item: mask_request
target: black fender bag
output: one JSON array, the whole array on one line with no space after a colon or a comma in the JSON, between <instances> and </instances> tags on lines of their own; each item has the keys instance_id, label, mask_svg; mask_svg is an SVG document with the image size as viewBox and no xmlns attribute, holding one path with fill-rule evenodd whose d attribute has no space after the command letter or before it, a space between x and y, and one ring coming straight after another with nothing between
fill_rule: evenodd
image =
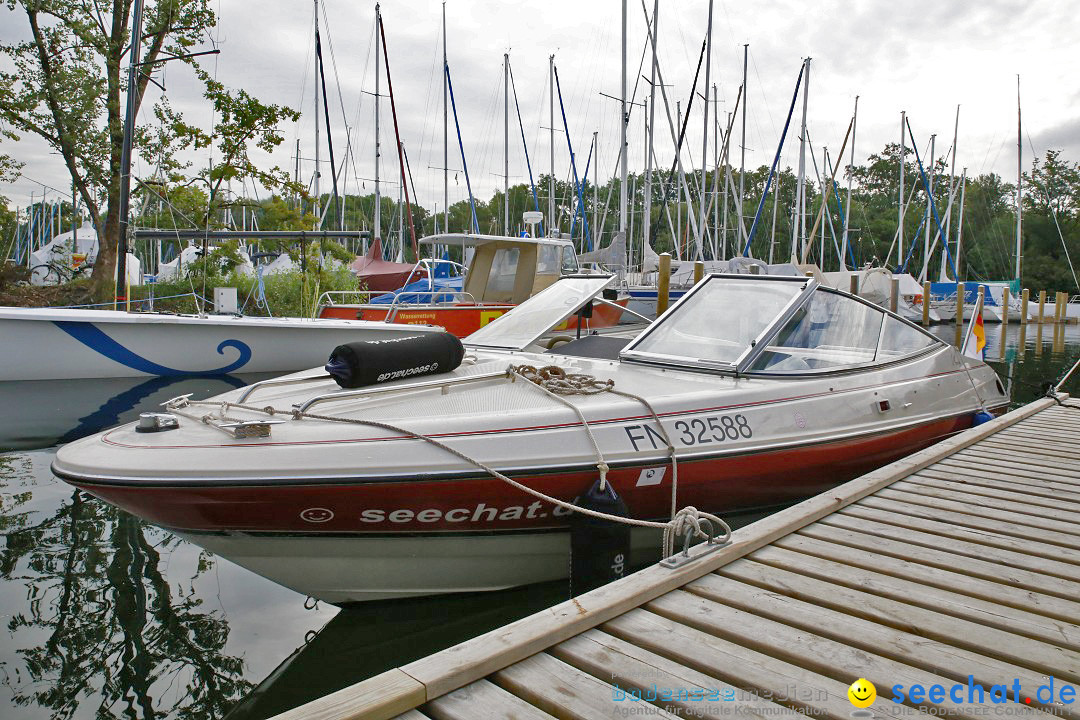
<instances>
[{"instance_id":1,"label":"black fender bag","mask_svg":"<svg viewBox=\"0 0 1080 720\"><path fill-rule=\"evenodd\" d=\"M337 346L331 354L325 369L342 388L357 388L405 378L450 372L459 366L464 356L464 349L460 340L450 332L437 333L427 333L388 338L356 341Z\"/></svg>"}]
</instances>

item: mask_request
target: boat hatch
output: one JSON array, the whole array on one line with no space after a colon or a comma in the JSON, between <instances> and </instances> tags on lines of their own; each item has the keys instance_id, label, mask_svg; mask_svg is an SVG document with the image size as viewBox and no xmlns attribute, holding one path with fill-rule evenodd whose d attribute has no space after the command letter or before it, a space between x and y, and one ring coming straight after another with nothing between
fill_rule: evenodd
<instances>
[{"instance_id":1,"label":"boat hatch","mask_svg":"<svg viewBox=\"0 0 1080 720\"><path fill-rule=\"evenodd\" d=\"M494 348L512 350L524 349L548 332L569 318L579 309L616 281L616 276L592 274L564 277L524 302L516 306L496 321L488 324L463 339L463 344L472 347Z\"/></svg>"},{"instance_id":2,"label":"boat hatch","mask_svg":"<svg viewBox=\"0 0 1080 720\"><path fill-rule=\"evenodd\" d=\"M836 371L887 363L942 346L941 342L921 329L861 299L818 285L814 279L770 276L712 275L693 289L624 349L619 357L626 360L741 373L766 374L803 374Z\"/></svg>"}]
</instances>

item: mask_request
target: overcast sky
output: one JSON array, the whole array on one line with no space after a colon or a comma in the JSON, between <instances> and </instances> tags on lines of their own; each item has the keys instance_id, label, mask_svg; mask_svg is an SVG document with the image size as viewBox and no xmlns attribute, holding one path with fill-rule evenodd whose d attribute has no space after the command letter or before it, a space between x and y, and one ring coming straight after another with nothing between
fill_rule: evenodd
<instances>
[{"instance_id":1,"label":"overcast sky","mask_svg":"<svg viewBox=\"0 0 1080 720\"><path fill-rule=\"evenodd\" d=\"M867 2L738 2L715 0L711 79L717 86L722 121L733 108L741 81L743 44L749 44L747 167L772 162L803 57L811 57L808 131L820 165L822 145L837 153L858 95L857 163L899 138L900 111L906 109L921 152L937 132L937 157L945 157L952 143L955 114L960 105L957 166L975 174L993 171L1015 179L1017 74L1021 75L1025 167L1049 148L1062 149L1070 161L1080 157L1080 75L1076 71L1077 12L1070 3L1030 0ZM549 172L548 56L554 53L579 173L583 173L593 133L598 132L600 182L614 174L619 132L619 103L600 94L619 96L621 31L619 2L449 0L447 6L448 56L473 193L485 200L503 183L503 53L509 50L533 174ZM314 168L313 3L216 1L218 55L202 62L225 85L245 88L264 101L301 108L303 120L284 129L286 140L273 156L257 155L261 163L292 169L299 139L305 182ZM421 205L442 207L442 166L441 1L383 2L382 7L398 116ZM353 160L344 182L346 192L371 192L374 173L374 102L374 3L319 1L335 155L340 165L350 135ZM660 0L659 62L671 103L687 101L708 17L708 0ZM23 206L47 184L51 197L71 186L61 163L41 142L27 136L20 142L3 141L2 151L26 162L24 179L0 190L14 205ZM177 63L160 76L173 106L208 128L213 119L188 69ZM647 36L641 0L629 4L628 77L632 93ZM389 100L383 98L381 177L395 183L399 175ZM511 184L528 181L520 129L511 103L509 172ZM468 198L452 117L450 121L450 203ZM704 104L695 102L684 161L700 168ZM630 124L630 169L644 168L643 112L636 106ZM662 103L658 102L656 152L662 166L672 162L672 145ZM0 39L8 40L26 33L26 18L0 9ZM797 166L800 100L782 157L784 166ZM570 171L565 134L556 134L556 175L562 178ZM741 116L735 124L732 160L737 167ZM146 178L154 168L140 159L134 172ZM153 94L144 102L141 120L150 122ZM322 191L329 191L328 166L324 166ZM637 99L647 96L647 83L640 82ZM383 192L396 196L398 185L387 184ZM196 166L205 166L209 157L195 157ZM556 128L563 126L556 104Z\"/></svg>"}]
</instances>

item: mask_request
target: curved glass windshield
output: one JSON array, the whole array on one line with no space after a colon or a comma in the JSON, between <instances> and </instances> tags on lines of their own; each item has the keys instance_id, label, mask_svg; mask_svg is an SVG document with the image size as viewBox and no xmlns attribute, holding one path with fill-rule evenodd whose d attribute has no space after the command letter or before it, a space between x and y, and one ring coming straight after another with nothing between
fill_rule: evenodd
<instances>
[{"instance_id":1,"label":"curved glass windshield","mask_svg":"<svg viewBox=\"0 0 1080 720\"><path fill-rule=\"evenodd\" d=\"M922 350L937 342L919 330L873 306L831 291L820 289L803 306L798 309L748 369L752 372L783 373L802 373L840 369L888 362Z\"/></svg>"},{"instance_id":2,"label":"curved glass windshield","mask_svg":"<svg viewBox=\"0 0 1080 720\"><path fill-rule=\"evenodd\" d=\"M724 279L712 278L697 288L665 317L653 325L631 346L625 351L626 355L644 355L671 359L733 364L751 350L755 341L774 323L785 309L804 289L806 283L793 281Z\"/></svg>"}]
</instances>

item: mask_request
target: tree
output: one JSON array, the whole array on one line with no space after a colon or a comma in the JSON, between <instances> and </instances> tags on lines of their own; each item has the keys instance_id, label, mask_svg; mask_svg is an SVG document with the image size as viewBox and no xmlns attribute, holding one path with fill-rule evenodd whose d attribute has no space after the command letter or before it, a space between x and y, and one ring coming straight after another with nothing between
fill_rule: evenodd
<instances>
[{"instance_id":1,"label":"tree","mask_svg":"<svg viewBox=\"0 0 1080 720\"><path fill-rule=\"evenodd\" d=\"M0 52L13 66L13 72L0 72L0 117L13 132L40 135L62 159L75 189L98 232L99 250L93 273L92 294L101 301L110 297L120 230L121 155L123 142L123 93L127 90L122 66L129 51L132 0L114 0L90 4L75 0L7 0L8 10L24 12L30 35L22 41L0 45ZM222 180L239 175L253 175L270 183L281 178L281 172L255 173L245 154L248 142L271 148L282 140L276 132L276 122L296 115L291 109L264 105L242 91L234 94L212 81L189 54L217 20L208 0L153 0L144 9L140 58L142 63L136 86L136 110L144 97L154 68L174 57L194 68L222 120L211 135L196 133L165 105L159 108L158 118L166 120L165 133L154 145L146 132L136 133L136 147L201 149L215 140L223 150L221 163L206 172L211 198Z\"/></svg>"}]
</instances>

